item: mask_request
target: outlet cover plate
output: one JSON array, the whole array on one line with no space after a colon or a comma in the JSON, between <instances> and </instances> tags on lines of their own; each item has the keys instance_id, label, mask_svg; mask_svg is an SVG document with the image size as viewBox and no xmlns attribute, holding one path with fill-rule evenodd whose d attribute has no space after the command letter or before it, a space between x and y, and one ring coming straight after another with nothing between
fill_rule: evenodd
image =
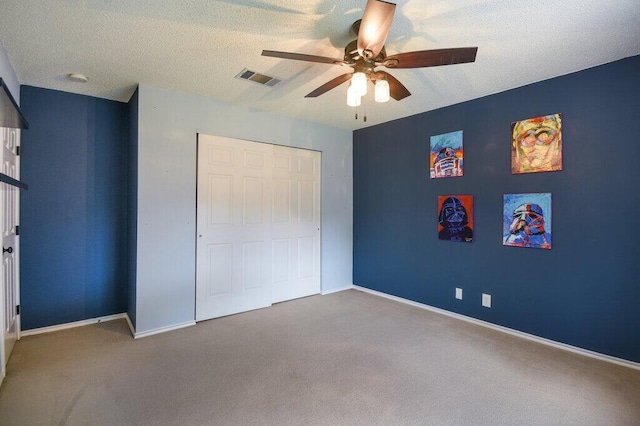
<instances>
[{"instance_id":1,"label":"outlet cover plate","mask_svg":"<svg viewBox=\"0 0 640 426\"><path fill-rule=\"evenodd\" d=\"M455 291L455 298L459 300L462 300L462 289L460 288L456 288Z\"/></svg>"},{"instance_id":2,"label":"outlet cover plate","mask_svg":"<svg viewBox=\"0 0 640 426\"><path fill-rule=\"evenodd\" d=\"M492 295L483 293L482 296L482 306L484 307L491 308L491 296Z\"/></svg>"}]
</instances>

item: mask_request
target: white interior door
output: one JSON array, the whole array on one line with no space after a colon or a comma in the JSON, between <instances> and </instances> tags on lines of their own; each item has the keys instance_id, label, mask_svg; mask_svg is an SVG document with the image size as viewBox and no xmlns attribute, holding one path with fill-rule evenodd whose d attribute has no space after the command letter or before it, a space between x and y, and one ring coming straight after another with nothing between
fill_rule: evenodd
<instances>
[{"instance_id":1,"label":"white interior door","mask_svg":"<svg viewBox=\"0 0 640 426\"><path fill-rule=\"evenodd\" d=\"M264 144L206 135L198 135L197 237L196 321L238 313L271 305L271 226L272 145Z\"/></svg>"},{"instance_id":2,"label":"white interior door","mask_svg":"<svg viewBox=\"0 0 640 426\"><path fill-rule=\"evenodd\" d=\"M1 187L2 235L3 249L2 264L3 310L4 356L3 361L5 365L19 336L19 318L16 307L19 303L18 274L17 262L18 252L18 239L16 235L19 206L18 188L2 182ZM15 179L19 179L19 166L17 152L19 141L19 129L2 128L2 173Z\"/></svg>"},{"instance_id":3,"label":"white interior door","mask_svg":"<svg viewBox=\"0 0 640 426\"><path fill-rule=\"evenodd\" d=\"M272 251L273 267L273 303L284 301L319 293L321 288L320 271L320 198L321 156L320 152L281 146L274 146L273 197Z\"/></svg>"}]
</instances>

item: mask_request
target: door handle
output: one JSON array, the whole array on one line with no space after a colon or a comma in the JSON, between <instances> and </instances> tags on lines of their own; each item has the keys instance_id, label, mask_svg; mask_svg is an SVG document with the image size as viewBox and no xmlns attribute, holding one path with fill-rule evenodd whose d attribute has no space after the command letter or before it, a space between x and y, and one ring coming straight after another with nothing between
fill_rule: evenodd
<instances>
[{"instance_id":1,"label":"door handle","mask_svg":"<svg viewBox=\"0 0 640 426\"><path fill-rule=\"evenodd\" d=\"M3 255L5 252L10 254L13 253L13 249L12 247L4 248L3 246Z\"/></svg>"}]
</instances>

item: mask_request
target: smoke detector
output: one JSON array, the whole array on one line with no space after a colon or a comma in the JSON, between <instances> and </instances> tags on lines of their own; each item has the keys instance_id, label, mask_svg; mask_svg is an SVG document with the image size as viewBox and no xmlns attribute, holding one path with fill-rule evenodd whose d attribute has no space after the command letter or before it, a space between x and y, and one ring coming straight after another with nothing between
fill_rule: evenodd
<instances>
[{"instance_id":1,"label":"smoke detector","mask_svg":"<svg viewBox=\"0 0 640 426\"><path fill-rule=\"evenodd\" d=\"M85 75L78 73L71 73L66 76L72 81L81 83L85 83L89 80L88 79Z\"/></svg>"}]
</instances>

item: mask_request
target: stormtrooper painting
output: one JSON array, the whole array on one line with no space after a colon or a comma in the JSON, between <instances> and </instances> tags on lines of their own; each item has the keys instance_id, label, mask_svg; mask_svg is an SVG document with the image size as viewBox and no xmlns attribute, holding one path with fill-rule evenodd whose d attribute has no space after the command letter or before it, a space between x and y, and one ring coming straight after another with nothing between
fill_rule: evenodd
<instances>
[{"instance_id":1,"label":"stormtrooper painting","mask_svg":"<svg viewBox=\"0 0 640 426\"><path fill-rule=\"evenodd\" d=\"M463 131L457 131L430 137L430 178L437 178L463 176Z\"/></svg>"},{"instance_id":2,"label":"stormtrooper painting","mask_svg":"<svg viewBox=\"0 0 640 426\"><path fill-rule=\"evenodd\" d=\"M439 211L439 218L438 233L439 239L444 240L458 242L471 242L473 238L473 195L445 195L438 197Z\"/></svg>"},{"instance_id":3,"label":"stormtrooper painting","mask_svg":"<svg viewBox=\"0 0 640 426\"><path fill-rule=\"evenodd\" d=\"M547 249L551 249L552 245L551 222L551 193L535 193L533 194L505 194L504 199L503 222L503 245Z\"/></svg>"}]
</instances>

